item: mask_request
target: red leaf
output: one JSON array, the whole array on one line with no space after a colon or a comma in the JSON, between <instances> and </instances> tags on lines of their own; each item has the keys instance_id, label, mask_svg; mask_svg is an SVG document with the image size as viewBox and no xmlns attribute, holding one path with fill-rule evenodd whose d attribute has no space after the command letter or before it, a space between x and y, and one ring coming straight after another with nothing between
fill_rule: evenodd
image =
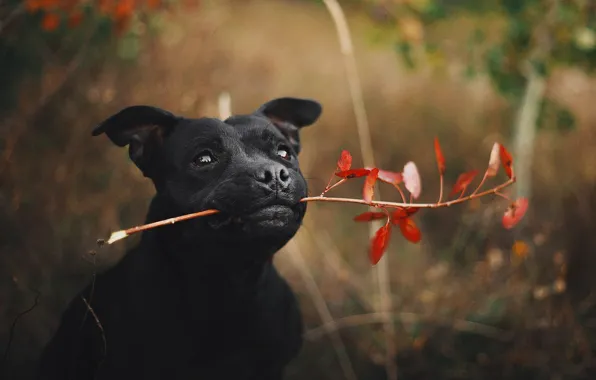
<instances>
[{"instance_id":1,"label":"red leaf","mask_svg":"<svg viewBox=\"0 0 596 380\"><path fill-rule=\"evenodd\" d=\"M394 225L398 225L401 221L402 220L409 217L413 215L421 209L417 207L409 207L407 208L399 208L394 211L391 217L391 221Z\"/></svg>"},{"instance_id":2,"label":"red leaf","mask_svg":"<svg viewBox=\"0 0 596 380\"><path fill-rule=\"evenodd\" d=\"M372 239L369 256L371 264L376 265L379 261L383 255L388 245L391 231L389 225L385 224L377 231L373 239Z\"/></svg>"},{"instance_id":3,"label":"red leaf","mask_svg":"<svg viewBox=\"0 0 596 380\"><path fill-rule=\"evenodd\" d=\"M387 218L387 215L383 212L366 212L356 216L353 220L359 222L370 222L370 221L382 219Z\"/></svg>"},{"instance_id":4,"label":"red leaf","mask_svg":"<svg viewBox=\"0 0 596 380\"><path fill-rule=\"evenodd\" d=\"M335 172L335 175L342 178L348 178L346 179L355 178L366 176L370 173L370 170L366 169L352 169L344 171L339 171Z\"/></svg>"},{"instance_id":5,"label":"red leaf","mask_svg":"<svg viewBox=\"0 0 596 380\"><path fill-rule=\"evenodd\" d=\"M461 174L458 178L450 194L451 197L455 194L460 193L465 191L465 190L470 184L476 176L478 174L478 170L472 170L472 171L464 173Z\"/></svg>"},{"instance_id":6,"label":"red leaf","mask_svg":"<svg viewBox=\"0 0 596 380\"><path fill-rule=\"evenodd\" d=\"M408 218L405 218L400 221L399 225L402 235L409 241L413 243L418 243L421 239L421 233L420 231L412 219Z\"/></svg>"},{"instance_id":7,"label":"red leaf","mask_svg":"<svg viewBox=\"0 0 596 380\"><path fill-rule=\"evenodd\" d=\"M507 229L513 228L524 216L527 210L528 206L528 202L527 198L522 197L513 202L509 207L503 216L502 221L503 226Z\"/></svg>"},{"instance_id":8,"label":"red leaf","mask_svg":"<svg viewBox=\"0 0 596 380\"><path fill-rule=\"evenodd\" d=\"M46 31L52 31L56 30L59 26L60 24L60 20L59 16L53 13L46 13L43 18L41 24L42 28Z\"/></svg>"},{"instance_id":9,"label":"red leaf","mask_svg":"<svg viewBox=\"0 0 596 380\"><path fill-rule=\"evenodd\" d=\"M410 161L410 162L406 163L404 167L403 174L403 180L406 188L410 193L414 199L419 198L421 191L421 180L416 166L414 162Z\"/></svg>"},{"instance_id":10,"label":"red leaf","mask_svg":"<svg viewBox=\"0 0 596 380\"><path fill-rule=\"evenodd\" d=\"M375 168L371 170L370 171L366 178L363 189L363 199L367 202L371 203L374 193L374 187L378 177L379 169Z\"/></svg>"},{"instance_id":11,"label":"red leaf","mask_svg":"<svg viewBox=\"0 0 596 380\"><path fill-rule=\"evenodd\" d=\"M346 171L350 169L351 167L352 161L352 157L350 153L346 150L343 150L337 163L338 172L339 171Z\"/></svg>"},{"instance_id":12,"label":"red leaf","mask_svg":"<svg viewBox=\"0 0 596 380\"><path fill-rule=\"evenodd\" d=\"M500 145L500 160L503 167L507 175L510 179L513 177L512 158L512 157L505 147L501 144Z\"/></svg>"},{"instance_id":13,"label":"red leaf","mask_svg":"<svg viewBox=\"0 0 596 380\"><path fill-rule=\"evenodd\" d=\"M394 172L380 169L378 175L378 179L386 183L397 185L403 181L403 177L402 173Z\"/></svg>"},{"instance_id":14,"label":"red leaf","mask_svg":"<svg viewBox=\"0 0 596 380\"><path fill-rule=\"evenodd\" d=\"M437 137L435 137L434 142L434 147L438 169L439 173L442 175L444 174L446 169L444 156L443 156L439 141Z\"/></svg>"},{"instance_id":15,"label":"red leaf","mask_svg":"<svg viewBox=\"0 0 596 380\"><path fill-rule=\"evenodd\" d=\"M486 171L486 176L490 177L494 177L497 173L500 165L500 159L499 155L500 149L500 144L498 143L494 143L490 155L488 167Z\"/></svg>"}]
</instances>

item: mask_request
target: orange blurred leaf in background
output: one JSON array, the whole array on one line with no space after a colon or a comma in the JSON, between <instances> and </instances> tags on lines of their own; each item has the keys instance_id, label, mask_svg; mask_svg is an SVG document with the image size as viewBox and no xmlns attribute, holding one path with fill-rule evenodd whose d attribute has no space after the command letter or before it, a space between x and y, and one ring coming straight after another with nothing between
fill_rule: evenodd
<instances>
[{"instance_id":1,"label":"orange blurred leaf in background","mask_svg":"<svg viewBox=\"0 0 596 380\"><path fill-rule=\"evenodd\" d=\"M512 253L516 256L520 258L526 258L529 252L529 248L528 244L523 241L517 241L513 244L512 249Z\"/></svg>"},{"instance_id":2,"label":"orange blurred leaf in background","mask_svg":"<svg viewBox=\"0 0 596 380\"><path fill-rule=\"evenodd\" d=\"M53 31L57 29L60 24L60 20L59 16L54 13L46 13L43 18L41 24L42 28L46 31Z\"/></svg>"},{"instance_id":3,"label":"orange blurred leaf in background","mask_svg":"<svg viewBox=\"0 0 596 380\"><path fill-rule=\"evenodd\" d=\"M68 18L68 26L72 28L76 27L81 24L82 18L83 18L83 14L81 10L75 10L70 13L70 14Z\"/></svg>"}]
</instances>

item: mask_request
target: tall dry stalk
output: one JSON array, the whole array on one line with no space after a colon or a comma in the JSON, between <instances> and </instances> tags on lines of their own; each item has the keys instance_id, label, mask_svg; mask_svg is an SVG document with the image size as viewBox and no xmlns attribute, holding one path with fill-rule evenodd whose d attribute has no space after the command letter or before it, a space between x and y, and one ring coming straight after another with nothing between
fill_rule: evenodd
<instances>
[{"instance_id":1,"label":"tall dry stalk","mask_svg":"<svg viewBox=\"0 0 596 380\"><path fill-rule=\"evenodd\" d=\"M353 44L345 15L337 0L323 0L333 20L337 33L346 71L346 77L348 84L355 116L362 158L365 166L374 167L374 155L371 136L362 92L362 88L358 73ZM397 380L397 367L395 363L396 350L394 338L395 332L393 320L393 315L389 312L392 308L390 281L389 275L388 256L386 256L376 265L380 299L380 303L377 307L377 312L384 312L385 319L383 324L385 335L386 354L385 365L388 380ZM371 239L381 224L371 223L369 234ZM378 186L376 186L375 193L379 199L380 197Z\"/></svg>"},{"instance_id":2,"label":"tall dry stalk","mask_svg":"<svg viewBox=\"0 0 596 380\"><path fill-rule=\"evenodd\" d=\"M350 360L345 346L337 329L332 328L334 320L330 310L327 305L323 296L303 256L299 246L295 240L291 240L285 247L289 254L291 259L298 270L321 319L325 327L330 326L327 331L337 355L339 363L344 375L347 380L358 380ZM231 102L231 95L227 92L222 92L218 98L218 106L220 119L224 120L232 115Z\"/></svg>"}]
</instances>

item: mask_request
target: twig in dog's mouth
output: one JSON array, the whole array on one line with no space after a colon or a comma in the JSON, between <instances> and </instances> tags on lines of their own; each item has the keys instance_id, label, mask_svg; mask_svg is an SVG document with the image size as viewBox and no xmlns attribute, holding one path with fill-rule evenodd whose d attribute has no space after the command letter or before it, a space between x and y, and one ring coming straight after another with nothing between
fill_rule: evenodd
<instances>
[{"instance_id":1,"label":"twig in dog's mouth","mask_svg":"<svg viewBox=\"0 0 596 380\"><path fill-rule=\"evenodd\" d=\"M193 213L180 216L159 221L139 226L134 227L124 230L117 231L111 234L109 239L104 244L111 244L115 242L123 239L135 233L151 229L169 224L174 224L178 222L195 218L215 214L220 212L214 209L209 209L202 211ZM105 241L101 240L97 242L102 245Z\"/></svg>"},{"instance_id":2,"label":"twig in dog's mouth","mask_svg":"<svg viewBox=\"0 0 596 380\"><path fill-rule=\"evenodd\" d=\"M338 177L342 179L331 186L332 179L319 196L302 198L299 202L329 202L358 204L381 209L384 212L369 212L356 216L354 221L370 221L378 219L387 219L386 225L379 230L373 242L377 254L372 262L376 263L386 248L390 225L399 225L402 232L407 239L416 243L420 240L420 232L410 218L416 212L420 209L439 208L450 206L486 196L495 195L504 198L510 203L503 217L503 225L509 229L518 223L526 212L528 201L523 198L513 201L500 191L516 182L512 164L513 160L502 144L495 143L489 161L489 165L481 182L471 194L465 195L467 188L477 174L476 170L460 175L454 187L451 195L459 193L457 198L449 200L443 200L442 180L444 171L444 159L437 139L435 139L435 148L441 181L441 188L438 202L432 203L413 203L411 199L419 197L421 188L419 175L414 162L408 162L404 167L403 172L392 172L376 168L370 169L365 168L357 169L351 169L352 158L348 151L343 151L337 164L337 169L332 177ZM215 208L188 214L114 232L107 241L98 240L98 245L111 244L138 232L182 221L219 213ZM325 197L326 193L353 178L366 177L362 199ZM386 202L374 200L374 185L377 180L393 185L399 192L402 198L402 202ZM501 163L508 177L507 181L484 191L480 191L487 178L495 176ZM410 201L406 202L406 198L399 185L403 183L410 194Z\"/></svg>"},{"instance_id":3,"label":"twig in dog's mouth","mask_svg":"<svg viewBox=\"0 0 596 380\"><path fill-rule=\"evenodd\" d=\"M497 194L498 190L506 187L515 182L515 177L501 185L489 190L453 200L437 203L411 203L389 202L374 201L370 202L361 199L345 198L336 198L321 196L301 198L300 202L315 202L317 201L343 203L351 203L364 205L383 208L435 208L446 207L488 195ZM111 244L127 237L135 233L187 220L219 213L221 211L214 209L209 209L202 211L188 214L151 223L130 228L112 233L107 241L99 240L99 244Z\"/></svg>"}]
</instances>

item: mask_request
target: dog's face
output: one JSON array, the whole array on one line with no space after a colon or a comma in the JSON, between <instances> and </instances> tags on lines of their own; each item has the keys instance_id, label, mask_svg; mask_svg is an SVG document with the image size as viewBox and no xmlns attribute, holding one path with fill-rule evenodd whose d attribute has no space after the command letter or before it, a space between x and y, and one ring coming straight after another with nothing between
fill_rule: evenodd
<instances>
[{"instance_id":1,"label":"dog's face","mask_svg":"<svg viewBox=\"0 0 596 380\"><path fill-rule=\"evenodd\" d=\"M321 114L321 105L313 100L293 98L279 98L266 103L252 114L233 116L224 121L213 118L190 119L176 116L158 108L146 106L129 107L107 119L92 132L97 135L105 132L114 143L120 146L129 145L129 155L145 176L152 179L157 189L157 196L175 215L215 208L221 213L207 217L192 224L200 236L215 239L249 243L256 239L267 239L274 246L285 244L297 231L302 221L307 206L299 200L307 195L307 184L300 171L297 155L300 150L299 129L315 122Z\"/></svg>"}]
</instances>

